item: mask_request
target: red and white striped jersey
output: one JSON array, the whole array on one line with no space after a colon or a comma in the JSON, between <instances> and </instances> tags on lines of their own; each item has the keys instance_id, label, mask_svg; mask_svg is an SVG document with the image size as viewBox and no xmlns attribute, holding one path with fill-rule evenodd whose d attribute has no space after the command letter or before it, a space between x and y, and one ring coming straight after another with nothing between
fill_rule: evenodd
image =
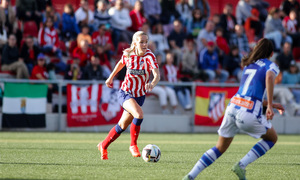
<instances>
[{"instance_id":1,"label":"red and white striped jersey","mask_svg":"<svg viewBox=\"0 0 300 180\"><path fill-rule=\"evenodd\" d=\"M178 68L174 65L169 65L167 64L163 66L164 74L167 81L172 82L178 82Z\"/></svg>"},{"instance_id":2,"label":"red and white striped jersey","mask_svg":"<svg viewBox=\"0 0 300 180\"><path fill-rule=\"evenodd\" d=\"M121 87L123 91L131 93L133 97L138 97L142 96L146 94L145 86L149 81L149 77L152 70L153 69L158 68L158 66L155 55L150 51L152 50L147 49L146 53L142 56L138 56L133 53L130 56L130 58L128 58L123 54L122 58L121 59L122 63L126 65L127 69L126 75Z\"/></svg>"}]
</instances>

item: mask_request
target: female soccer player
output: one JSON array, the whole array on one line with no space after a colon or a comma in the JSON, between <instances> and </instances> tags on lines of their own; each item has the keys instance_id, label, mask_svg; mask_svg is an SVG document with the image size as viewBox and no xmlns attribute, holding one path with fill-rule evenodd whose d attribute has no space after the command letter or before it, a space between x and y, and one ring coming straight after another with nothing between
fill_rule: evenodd
<instances>
[{"instance_id":1,"label":"female soccer player","mask_svg":"<svg viewBox=\"0 0 300 180\"><path fill-rule=\"evenodd\" d=\"M232 171L241 179L246 179L245 174L245 170L246 166L260 157L273 147L277 140L277 135L272 125L268 120L272 120L274 115L273 108L277 108L282 115L284 109L282 105L277 103L272 102L273 97L274 81L279 72L279 67L267 59L273 55L273 49L272 42L267 39L261 39L252 52L247 56L242 59L242 64L244 68L239 90L231 100L226 110L223 121L218 131L219 135L219 138L216 146L206 151L190 172L182 179L187 180L192 180L203 170L211 164L225 152L230 145L236 133L241 130L255 138L262 138L241 160L232 167ZM262 113L262 106L266 106L266 118ZM263 101L265 89L267 93L267 101Z\"/></svg>"},{"instance_id":2,"label":"female soccer player","mask_svg":"<svg viewBox=\"0 0 300 180\"><path fill-rule=\"evenodd\" d=\"M151 91L154 87L160 80L160 76L157 61L156 63L156 58L152 52L148 48L148 35L142 31L137 31L133 36L132 42L130 48L124 49L123 55L121 59L116 65L113 71L110 75L106 82L107 87L112 88L113 80L114 76L126 65L127 69L126 75L119 92L118 99L120 104L124 110L120 120L119 120L118 124L111 129L104 141L103 141L98 144L98 148L101 154L101 160L108 160L107 150L108 146L115 140L119 137L122 132L131 124L130 130L131 138L131 144L129 149L133 157L140 157L141 155L137 146L137 141L140 130L140 126L143 120L143 112L141 107L144 102L146 93ZM151 71L154 77L151 83L149 83L149 78Z\"/></svg>"}]
</instances>

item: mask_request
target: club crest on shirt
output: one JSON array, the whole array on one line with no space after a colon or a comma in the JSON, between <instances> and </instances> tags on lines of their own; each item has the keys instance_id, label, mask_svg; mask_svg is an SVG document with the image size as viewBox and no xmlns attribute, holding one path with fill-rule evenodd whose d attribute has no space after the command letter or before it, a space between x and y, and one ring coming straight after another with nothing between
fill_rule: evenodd
<instances>
[{"instance_id":1,"label":"club crest on shirt","mask_svg":"<svg viewBox=\"0 0 300 180\"><path fill-rule=\"evenodd\" d=\"M144 61L142 59L139 63L140 65L144 64Z\"/></svg>"}]
</instances>

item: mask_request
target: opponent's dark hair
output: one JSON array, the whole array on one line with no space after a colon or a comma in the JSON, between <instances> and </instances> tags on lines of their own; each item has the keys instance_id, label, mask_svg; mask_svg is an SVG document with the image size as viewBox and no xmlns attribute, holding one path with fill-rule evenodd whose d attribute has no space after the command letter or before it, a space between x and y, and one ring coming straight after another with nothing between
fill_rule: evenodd
<instances>
[{"instance_id":1,"label":"opponent's dark hair","mask_svg":"<svg viewBox=\"0 0 300 180\"><path fill-rule=\"evenodd\" d=\"M258 43L251 52L246 56L242 58L242 62L241 62L243 67L255 62L260 59L269 58L274 50L272 41L265 38L264 38L260 40L259 41Z\"/></svg>"}]
</instances>

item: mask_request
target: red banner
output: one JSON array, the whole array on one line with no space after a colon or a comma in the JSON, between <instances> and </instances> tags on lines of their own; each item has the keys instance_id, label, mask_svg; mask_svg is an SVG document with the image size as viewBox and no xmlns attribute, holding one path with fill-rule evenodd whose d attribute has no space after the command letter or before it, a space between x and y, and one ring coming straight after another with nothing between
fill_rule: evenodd
<instances>
[{"instance_id":1,"label":"red banner","mask_svg":"<svg viewBox=\"0 0 300 180\"><path fill-rule=\"evenodd\" d=\"M95 84L87 86L82 86L67 84L67 126L70 127L91 126L100 125L116 124L119 120L122 114L123 110L121 106L119 105L117 96L120 85L120 81L114 81L114 88L109 88L104 85L99 84Z\"/></svg>"},{"instance_id":2,"label":"red banner","mask_svg":"<svg viewBox=\"0 0 300 180\"><path fill-rule=\"evenodd\" d=\"M195 125L206 126L219 126L221 125L224 114L226 107L230 100L235 94L238 90L238 87L211 87L197 86L196 89L195 111Z\"/></svg>"}]
</instances>

